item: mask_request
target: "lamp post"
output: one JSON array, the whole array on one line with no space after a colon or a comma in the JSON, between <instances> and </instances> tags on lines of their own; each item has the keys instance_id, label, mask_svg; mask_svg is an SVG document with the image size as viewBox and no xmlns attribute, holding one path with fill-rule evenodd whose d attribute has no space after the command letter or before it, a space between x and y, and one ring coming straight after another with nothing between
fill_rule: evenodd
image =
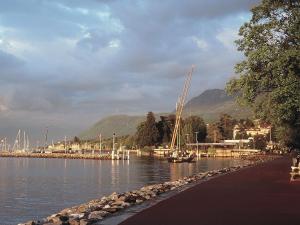
<instances>
[{"instance_id":1,"label":"lamp post","mask_svg":"<svg viewBox=\"0 0 300 225\"><path fill-rule=\"evenodd\" d=\"M65 149L65 155L67 152L67 137L65 135L64 139Z\"/></svg>"},{"instance_id":2,"label":"lamp post","mask_svg":"<svg viewBox=\"0 0 300 225\"><path fill-rule=\"evenodd\" d=\"M100 132L99 137L99 143L100 141L99 146L99 152L101 156L102 148L102 136Z\"/></svg>"},{"instance_id":3,"label":"lamp post","mask_svg":"<svg viewBox=\"0 0 300 225\"><path fill-rule=\"evenodd\" d=\"M188 146L188 144L190 144L189 134L190 136L189 132L187 135L186 133L187 138L187 142L186 146Z\"/></svg>"},{"instance_id":4,"label":"lamp post","mask_svg":"<svg viewBox=\"0 0 300 225\"><path fill-rule=\"evenodd\" d=\"M199 156L198 143L198 133L200 132L196 131L198 132L195 132L196 139L197 151L197 156Z\"/></svg>"},{"instance_id":5,"label":"lamp post","mask_svg":"<svg viewBox=\"0 0 300 225\"><path fill-rule=\"evenodd\" d=\"M115 135L117 134L113 133L113 144L112 155L112 159L115 159Z\"/></svg>"}]
</instances>

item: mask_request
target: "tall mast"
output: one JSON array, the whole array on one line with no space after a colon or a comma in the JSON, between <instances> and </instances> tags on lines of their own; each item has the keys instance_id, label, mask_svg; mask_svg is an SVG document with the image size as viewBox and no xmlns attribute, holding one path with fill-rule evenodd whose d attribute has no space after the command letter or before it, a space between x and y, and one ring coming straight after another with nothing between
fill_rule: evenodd
<instances>
[{"instance_id":1,"label":"tall mast","mask_svg":"<svg viewBox=\"0 0 300 225\"><path fill-rule=\"evenodd\" d=\"M46 150L48 137L48 127L46 127L45 138L44 151Z\"/></svg>"},{"instance_id":2,"label":"tall mast","mask_svg":"<svg viewBox=\"0 0 300 225\"><path fill-rule=\"evenodd\" d=\"M99 137L99 152L101 155L102 149L102 135L100 132Z\"/></svg>"},{"instance_id":3,"label":"tall mast","mask_svg":"<svg viewBox=\"0 0 300 225\"><path fill-rule=\"evenodd\" d=\"M25 152L26 146L26 133L24 130L23 135L23 149Z\"/></svg>"},{"instance_id":4,"label":"tall mast","mask_svg":"<svg viewBox=\"0 0 300 225\"><path fill-rule=\"evenodd\" d=\"M182 113L187 95L190 87L192 75L194 70L194 64L191 69L188 73L186 78L181 96L179 98L178 106L176 112L176 120L174 129L173 133L172 138L170 149L172 151L174 151L175 143L177 135L178 135L179 129Z\"/></svg>"},{"instance_id":5,"label":"tall mast","mask_svg":"<svg viewBox=\"0 0 300 225\"><path fill-rule=\"evenodd\" d=\"M12 152L14 150L16 150L20 149L20 136L21 130L19 129L15 140L14 144L12 148Z\"/></svg>"},{"instance_id":6,"label":"tall mast","mask_svg":"<svg viewBox=\"0 0 300 225\"><path fill-rule=\"evenodd\" d=\"M18 145L17 150L20 150L21 146L20 148L21 142L21 130L19 130L18 135Z\"/></svg>"},{"instance_id":7,"label":"tall mast","mask_svg":"<svg viewBox=\"0 0 300 225\"><path fill-rule=\"evenodd\" d=\"M28 133L27 135L27 140L26 145L27 143L26 150L29 150L30 145L29 140Z\"/></svg>"},{"instance_id":8,"label":"tall mast","mask_svg":"<svg viewBox=\"0 0 300 225\"><path fill-rule=\"evenodd\" d=\"M65 155L67 151L67 138L66 135L64 139L65 147Z\"/></svg>"}]
</instances>

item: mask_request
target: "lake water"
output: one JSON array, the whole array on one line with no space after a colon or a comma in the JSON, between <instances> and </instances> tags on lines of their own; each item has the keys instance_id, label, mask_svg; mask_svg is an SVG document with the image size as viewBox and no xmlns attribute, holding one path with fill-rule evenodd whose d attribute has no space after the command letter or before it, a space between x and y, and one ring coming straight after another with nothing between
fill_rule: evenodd
<instances>
[{"instance_id":1,"label":"lake water","mask_svg":"<svg viewBox=\"0 0 300 225\"><path fill-rule=\"evenodd\" d=\"M146 157L131 157L130 161L108 161L86 160L58 159L9 158L0 158L0 225L10 225L15 224L33 219L40 219L57 212L64 208L74 206L102 196L111 194L113 192L123 192L136 189L146 185L172 180L199 172L236 165L241 161L234 159L223 159L203 158L194 163L171 164L163 160Z\"/></svg>"}]
</instances>

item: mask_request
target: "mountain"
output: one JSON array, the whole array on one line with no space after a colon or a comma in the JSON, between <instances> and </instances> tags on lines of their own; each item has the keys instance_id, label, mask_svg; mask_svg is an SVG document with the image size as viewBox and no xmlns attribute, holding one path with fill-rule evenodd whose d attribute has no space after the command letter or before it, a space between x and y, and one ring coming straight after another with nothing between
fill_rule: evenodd
<instances>
[{"instance_id":1,"label":"mountain","mask_svg":"<svg viewBox=\"0 0 300 225\"><path fill-rule=\"evenodd\" d=\"M184 117L191 115L198 115L202 117L205 121L209 123L218 120L221 113L226 113L232 115L235 119L251 117L252 115L251 111L247 108L242 107L238 106L233 97L227 95L225 91L220 89L211 89L203 92L203 93L187 102L184 108ZM82 139L89 139L97 137L101 133L104 138L111 137L114 132L116 132L118 136L126 135L135 133L138 124L145 120L145 115L140 116L116 115L114 116L106 117L98 122L90 128L80 134L79 137ZM156 114L156 119L159 120L159 116L167 114L168 113Z\"/></svg>"},{"instance_id":2,"label":"mountain","mask_svg":"<svg viewBox=\"0 0 300 225\"><path fill-rule=\"evenodd\" d=\"M206 122L212 122L217 120L222 113L226 113L237 119L251 117L253 112L248 108L239 106L235 101L234 97L230 96L226 94L225 90L217 89L211 89L203 92L203 93L187 102L185 106L184 111L186 115L192 114L193 115L198 115L202 117Z\"/></svg>"},{"instance_id":3,"label":"mountain","mask_svg":"<svg viewBox=\"0 0 300 225\"><path fill-rule=\"evenodd\" d=\"M101 132L101 134L103 138L107 138L112 136L114 132L119 136L136 133L135 132L138 125L138 124L145 120L146 116L139 116L117 115L113 115L115 116L110 116L103 119L99 121L90 128L80 134L79 137L82 139L91 139L97 137L98 137Z\"/></svg>"}]
</instances>

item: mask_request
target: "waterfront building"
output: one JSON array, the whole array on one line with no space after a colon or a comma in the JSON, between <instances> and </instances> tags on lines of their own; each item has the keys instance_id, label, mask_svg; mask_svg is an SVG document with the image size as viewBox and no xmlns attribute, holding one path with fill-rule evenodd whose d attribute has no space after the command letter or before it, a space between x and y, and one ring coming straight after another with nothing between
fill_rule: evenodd
<instances>
[{"instance_id":1,"label":"waterfront building","mask_svg":"<svg viewBox=\"0 0 300 225\"><path fill-rule=\"evenodd\" d=\"M247 135L248 136L253 137L258 135L262 135L267 136L271 131L271 127L270 125L261 123L259 120L255 120L255 126L251 128L248 128L244 129L239 125L238 124L234 126L233 133L233 139L236 139L238 133L242 131L244 131Z\"/></svg>"}]
</instances>

